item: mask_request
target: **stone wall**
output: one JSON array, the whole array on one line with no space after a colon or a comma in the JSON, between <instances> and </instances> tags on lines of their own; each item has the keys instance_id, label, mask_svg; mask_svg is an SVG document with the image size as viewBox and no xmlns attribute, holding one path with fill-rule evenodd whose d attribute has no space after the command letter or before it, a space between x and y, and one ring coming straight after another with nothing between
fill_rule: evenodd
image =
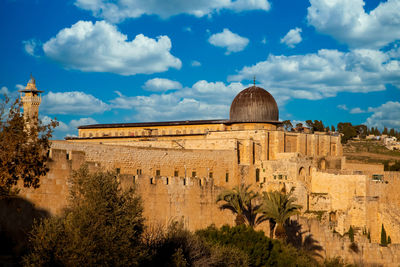
<instances>
[{"instance_id":1,"label":"stone wall","mask_svg":"<svg viewBox=\"0 0 400 267\"><path fill-rule=\"evenodd\" d=\"M400 262L400 244L392 244L387 247L383 247L376 243L371 243L364 234L356 234L354 242L355 241L353 246L348 236L333 232L331 228L327 224L323 224L320 220L301 217L298 219L302 226L302 231L307 234L311 234L312 239L318 240L323 249L318 253L325 258L333 258L339 256L343 258L346 262L358 265L359 266L399 266Z\"/></svg>"}]
</instances>

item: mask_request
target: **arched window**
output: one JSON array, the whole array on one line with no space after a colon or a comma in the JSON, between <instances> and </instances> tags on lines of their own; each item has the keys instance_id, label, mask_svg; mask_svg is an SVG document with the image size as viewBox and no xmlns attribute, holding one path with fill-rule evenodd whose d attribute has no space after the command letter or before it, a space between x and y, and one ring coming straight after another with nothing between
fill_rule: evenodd
<instances>
[{"instance_id":1,"label":"arched window","mask_svg":"<svg viewBox=\"0 0 400 267\"><path fill-rule=\"evenodd\" d=\"M299 170L299 180L304 181L306 180L306 171L304 167L301 167Z\"/></svg>"}]
</instances>

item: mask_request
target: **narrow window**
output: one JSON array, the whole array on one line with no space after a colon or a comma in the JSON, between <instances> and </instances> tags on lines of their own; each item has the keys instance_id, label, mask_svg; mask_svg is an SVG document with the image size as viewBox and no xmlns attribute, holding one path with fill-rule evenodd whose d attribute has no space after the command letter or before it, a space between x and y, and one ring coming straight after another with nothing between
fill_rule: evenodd
<instances>
[{"instance_id":1,"label":"narrow window","mask_svg":"<svg viewBox=\"0 0 400 267\"><path fill-rule=\"evenodd\" d=\"M266 177L264 177L263 180L264 184L266 181Z\"/></svg>"},{"instance_id":2,"label":"narrow window","mask_svg":"<svg viewBox=\"0 0 400 267\"><path fill-rule=\"evenodd\" d=\"M150 184L153 184L153 178L150 178Z\"/></svg>"},{"instance_id":3,"label":"narrow window","mask_svg":"<svg viewBox=\"0 0 400 267\"><path fill-rule=\"evenodd\" d=\"M156 170L156 176L159 177L160 175L160 170Z\"/></svg>"},{"instance_id":4,"label":"narrow window","mask_svg":"<svg viewBox=\"0 0 400 267\"><path fill-rule=\"evenodd\" d=\"M229 181L229 173L227 172L225 176L225 180L227 184Z\"/></svg>"},{"instance_id":5,"label":"narrow window","mask_svg":"<svg viewBox=\"0 0 400 267\"><path fill-rule=\"evenodd\" d=\"M120 168L116 168L116 171L117 175L120 174Z\"/></svg>"},{"instance_id":6,"label":"narrow window","mask_svg":"<svg viewBox=\"0 0 400 267\"><path fill-rule=\"evenodd\" d=\"M280 180L282 180L282 175L279 175L278 178Z\"/></svg>"},{"instance_id":7,"label":"narrow window","mask_svg":"<svg viewBox=\"0 0 400 267\"><path fill-rule=\"evenodd\" d=\"M183 185L186 185L186 178L184 178L183 181Z\"/></svg>"},{"instance_id":8,"label":"narrow window","mask_svg":"<svg viewBox=\"0 0 400 267\"><path fill-rule=\"evenodd\" d=\"M258 167L256 170L256 182L259 182L260 180L260 170Z\"/></svg>"},{"instance_id":9,"label":"narrow window","mask_svg":"<svg viewBox=\"0 0 400 267\"><path fill-rule=\"evenodd\" d=\"M179 174L178 170L175 170L174 173L174 177L178 177L179 175Z\"/></svg>"},{"instance_id":10,"label":"narrow window","mask_svg":"<svg viewBox=\"0 0 400 267\"><path fill-rule=\"evenodd\" d=\"M142 174L142 170L141 169L137 169L137 175L141 175Z\"/></svg>"},{"instance_id":11,"label":"narrow window","mask_svg":"<svg viewBox=\"0 0 400 267\"><path fill-rule=\"evenodd\" d=\"M192 177L196 177L196 171L193 171L192 173Z\"/></svg>"},{"instance_id":12,"label":"narrow window","mask_svg":"<svg viewBox=\"0 0 400 267\"><path fill-rule=\"evenodd\" d=\"M169 178L167 176L166 181L166 185L170 184L169 183Z\"/></svg>"},{"instance_id":13,"label":"narrow window","mask_svg":"<svg viewBox=\"0 0 400 267\"><path fill-rule=\"evenodd\" d=\"M210 172L209 174L209 178L211 178L212 180L213 176L213 172Z\"/></svg>"}]
</instances>

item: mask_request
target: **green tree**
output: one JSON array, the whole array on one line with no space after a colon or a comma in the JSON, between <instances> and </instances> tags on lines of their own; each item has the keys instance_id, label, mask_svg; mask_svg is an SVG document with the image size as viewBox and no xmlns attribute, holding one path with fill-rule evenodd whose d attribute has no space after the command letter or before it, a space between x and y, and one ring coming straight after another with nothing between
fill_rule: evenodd
<instances>
[{"instance_id":1,"label":"green tree","mask_svg":"<svg viewBox=\"0 0 400 267\"><path fill-rule=\"evenodd\" d=\"M291 131L293 130L293 126L290 120L286 120L282 122L282 124L285 130L287 131Z\"/></svg>"},{"instance_id":2,"label":"green tree","mask_svg":"<svg viewBox=\"0 0 400 267\"><path fill-rule=\"evenodd\" d=\"M383 134L388 135L388 128L386 127L384 127L384 129L382 133Z\"/></svg>"},{"instance_id":3,"label":"green tree","mask_svg":"<svg viewBox=\"0 0 400 267\"><path fill-rule=\"evenodd\" d=\"M338 122L337 128L338 132L342 134L341 142L344 144L348 142L348 140L349 140L357 136L357 131L355 127L350 123L344 123L340 122L339 124ZM360 129L365 129L362 127L360 127ZM366 133L366 130L365 131Z\"/></svg>"},{"instance_id":4,"label":"green tree","mask_svg":"<svg viewBox=\"0 0 400 267\"><path fill-rule=\"evenodd\" d=\"M47 165L48 157L47 153L50 146L50 139L54 129L58 124L55 120L47 125L43 124L39 121L38 123L30 123L33 125L28 130L26 126L26 122L21 111L21 104L18 99L11 103L8 97L4 96L0 104L0 196L9 195L17 192L12 188L21 180L24 186L36 188L39 187L40 177L45 175L48 171Z\"/></svg>"},{"instance_id":5,"label":"green tree","mask_svg":"<svg viewBox=\"0 0 400 267\"><path fill-rule=\"evenodd\" d=\"M382 223L381 234L381 240L380 245L383 246L387 246L388 242L387 241L387 236L386 231L383 224Z\"/></svg>"},{"instance_id":6,"label":"green tree","mask_svg":"<svg viewBox=\"0 0 400 267\"><path fill-rule=\"evenodd\" d=\"M257 201L259 195L250 189L250 185L241 184L240 186L236 186L231 190L225 190L218 195L216 203L222 202L219 208L223 210L225 209L229 210L236 215L235 221L236 225L246 224L250 226L250 227L254 227L266 220L266 219L260 212L261 204L258 204Z\"/></svg>"},{"instance_id":7,"label":"green tree","mask_svg":"<svg viewBox=\"0 0 400 267\"><path fill-rule=\"evenodd\" d=\"M334 132L335 132L335 128L333 124L331 127L331 131Z\"/></svg>"},{"instance_id":8,"label":"green tree","mask_svg":"<svg viewBox=\"0 0 400 267\"><path fill-rule=\"evenodd\" d=\"M293 191L292 189L289 193L287 193L276 191L265 192L263 193L261 210L265 217L276 223L274 236L281 240L285 240L286 238L285 224L287 223L290 217L299 213L302 206L294 203L297 199L292 195Z\"/></svg>"},{"instance_id":9,"label":"green tree","mask_svg":"<svg viewBox=\"0 0 400 267\"><path fill-rule=\"evenodd\" d=\"M350 241L353 242L354 242L354 228L353 230L352 226L350 226L348 233Z\"/></svg>"},{"instance_id":10,"label":"green tree","mask_svg":"<svg viewBox=\"0 0 400 267\"><path fill-rule=\"evenodd\" d=\"M25 257L24 264L30 266L138 266L147 254L141 243L141 237L143 230L142 206L140 198L134 194L134 189L122 191L114 173L105 173L99 172L90 174L87 167L83 167L71 177L70 205L62 216L46 219L35 226L30 239L31 243L31 252Z\"/></svg>"},{"instance_id":11,"label":"green tree","mask_svg":"<svg viewBox=\"0 0 400 267\"><path fill-rule=\"evenodd\" d=\"M318 131L322 132L325 131L325 127L321 119L320 121L316 120L312 121L313 120L307 120L306 123L309 128L313 131Z\"/></svg>"}]
</instances>

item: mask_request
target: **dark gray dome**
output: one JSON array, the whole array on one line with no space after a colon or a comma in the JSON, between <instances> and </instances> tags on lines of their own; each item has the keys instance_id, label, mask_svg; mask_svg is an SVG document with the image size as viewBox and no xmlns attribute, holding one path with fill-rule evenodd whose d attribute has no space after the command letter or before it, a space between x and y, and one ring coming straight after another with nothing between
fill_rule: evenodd
<instances>
[{"instance_id":1,"label":"dark gray dome","mask_svg":"<svg viewBox=\"0 0 400 267\"><path fill-rule=\"evenodd\" d=\"M231 105L230 110L230 121L235 122L252 122L275 121L279 121L279 112L277 104L273 96L268 92L262 88L256 86L252 86L241 91L234 99Z\"/></svg>"}]
</instances>

